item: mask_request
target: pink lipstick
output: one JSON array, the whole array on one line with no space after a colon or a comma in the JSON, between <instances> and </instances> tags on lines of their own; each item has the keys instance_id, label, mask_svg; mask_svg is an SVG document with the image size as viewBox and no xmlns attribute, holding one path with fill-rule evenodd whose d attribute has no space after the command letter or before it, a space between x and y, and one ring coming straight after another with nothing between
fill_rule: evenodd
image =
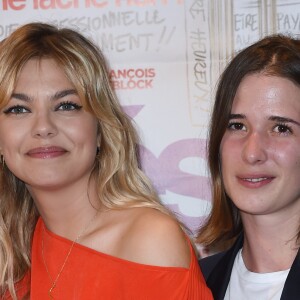
<instances>
[{"instance_id":1,"label":"pink lipstick","mask_svg":"<svg viewBox=\"0 0 300 300\"><path fill-rule=\"evenodd\" d=\"M60 147L54 146L49 146L45 147L40 147L32 149L27 152L27 155L33 158L43 159L54 158L61 156L67 153L68 152L64 149Z\"/></svg>"}]
</instances>

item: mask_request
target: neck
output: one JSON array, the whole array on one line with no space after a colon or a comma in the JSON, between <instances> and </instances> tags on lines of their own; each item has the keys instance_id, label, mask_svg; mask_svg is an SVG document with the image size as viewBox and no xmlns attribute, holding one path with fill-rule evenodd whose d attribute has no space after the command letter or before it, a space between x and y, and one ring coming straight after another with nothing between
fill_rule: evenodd
<instances>
[{"instance_id":1,"label":"neck","mask_svg":"<svg viewBox=\"0 0 300 300\"><path fill-rule=\"evenodd\" d=\"M70 187L66 187L51 191L47 190L34 188L30 187L28 188L32 196L40 214L47 228L54 233L74 241L78 233L93 217L100 208L100 204L98 199L95 182L91 181L90 183L83 183Z\"/></svg>"},{"instance_id":2,"label":"neck","mask_svg":"<svg viewBox=\"0 0 300 300\"><path fill-rule=\"evenodd\" d=\"M287 220L280 220L273 216L256 216L242 215L244 230L244 242L242 255L247 269L253 272L262 273L274 272L289 269L291 266L294 260L298 250L297 241L297 236L299 228L299 216L296 214Z\"/></svg>"}]
</instances>

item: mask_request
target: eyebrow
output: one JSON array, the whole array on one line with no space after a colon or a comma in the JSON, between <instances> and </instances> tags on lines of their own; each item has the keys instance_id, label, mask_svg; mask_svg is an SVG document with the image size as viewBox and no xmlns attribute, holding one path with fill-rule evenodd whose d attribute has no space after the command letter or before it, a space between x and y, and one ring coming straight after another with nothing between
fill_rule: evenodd
<instances>
[{"instance_id":1,"label":"eyebrow","mask_svg":"<svg viewBox=\"0 0 300 300\"><path fill-rule=\"evenodd\" d=\"M271 116L269 119L269 120L274 121L275 121L283 123L292 123L296 125L300 126L300 123L290 118L278 116Z\"/></svg>"},{"instance_id":2,"label":"eyebrow","mask_svg":"<svg viewBox=\"0 0 300 300\"><path fill-rule=\"evenodd\" d=\"M51 98L51 100L57 100L66 96L71 95L78 95L77 91L74 89L66 89L68 90L64 90L56 92Z\"/></svg>"},{"instance_id":3,"label":"eyebrow","mask_svg":"<svg viewBox=\"0 0 300 300\"><path fill-rule=\"evenodd\" d=\"M56 92L53 96L51 96L50 100L54 100L54 101L69 95L78 95L77 91L74 89L68 89L60 91ZM33 99L29 96L25 94L21 93L13 93L11 97L12 98L13 98L27 102L33 101L31 100Z\"/></svg>"},{"instance_id":4,"label":"eyebrow","mask_svg":"<svg viewBox=\"0 0 300 300\"><path fill-rule=\"evenodd\" d=\"M246 119L246 116L242 114L230 114L229 116L229 120L236 119Z\"/></svg>"},{"instance_id":5,"label":"eyebrow","mask_svg":"<svg viewBox=\"0 0 300 300\"><path fill-rule=\"evenodd\" d=\"M27 96L27 95L20 93L13 93L11 96L11 98L16 98L16 99L28 102L31 100L30 97Z\"/></svg>"},{"instance_id":6,"label":"eyebrow","mask_svg":"<svg viewBox=\"0 0 300 300\"><path fill-rule=\"evenodd\" d=\"M268 119L268 120L283 123L292 123L298 126L300 126L300 122L298 122L290 118L279 116L270 116ZM243 114L230 114L229 116L229 120L236 119L246 119L246 116Z\"/></svg>"}]
</instances>

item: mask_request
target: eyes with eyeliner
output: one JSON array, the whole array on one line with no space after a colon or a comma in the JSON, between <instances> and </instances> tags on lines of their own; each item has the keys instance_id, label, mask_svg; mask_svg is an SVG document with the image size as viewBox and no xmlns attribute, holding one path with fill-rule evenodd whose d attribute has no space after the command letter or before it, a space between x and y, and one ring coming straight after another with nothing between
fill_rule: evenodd
<instances>
[{"instance_id":1,"label":"eyes with eyeliner","mask_svg":"<svg viewBox=\"0 0 300 300\"><path fill-rule=\"evenodd\" d=\"M54 107L54 111L62 111L60 112L67 111L78 111L82 109L82 106L72 101L64 101L62 102L61 102ZM3 113L7 115L18 115L22 114L29 113L31 112L30 108L26 106L17 104L19 105L14 105L7 107L9 108L4 109Z\"/></svg>"},{"instance_id":2,"label":"eyes with eyeliner","mask_svg":"<svg viewBox=\"0 0 300 300\"><path fill-rule=\"evenodd\" d=\"M293 134L293 130L291 126L286 123L282 122L279 122L272 126L272 132L276 133L276 134L285 136ZM243 132L247 132L248 128L247 127L243 122L231 121L230 121L227 127L227 130L234 132L239 132L239 131Z\"/></svg>"}]
</instances>

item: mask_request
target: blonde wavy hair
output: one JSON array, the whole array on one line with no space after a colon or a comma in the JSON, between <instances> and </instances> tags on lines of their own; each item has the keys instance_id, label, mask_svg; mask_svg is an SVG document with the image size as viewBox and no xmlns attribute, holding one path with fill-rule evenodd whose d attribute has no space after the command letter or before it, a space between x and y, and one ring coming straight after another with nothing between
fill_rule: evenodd
<instances>
[{"instance_id":1,"label":"blonde wavy hair","mask_svg":"<svg viewBox=\"0 0 300 300\"><path fill-rule=\"evenodd\" d=\"M77 91L85 109L93 114L99 122L100 150L96 155L92 175L97 179L99 200L108 208L142 207L152 207L172 216L171 212L162 205L148 179L140 169L138 154L138 139L132 123L122 110L113 90L110 84L106 61L101 52L90 40L74 30L63 28L58 28L53 25L42 23L30 23L20 27L7 38L0 43L0 110L4 107L10 99L15 87L18 75L27 61L33 58L37 59L50 58L54 59L64 71L66 75ZM16 283L22 279L30 270L30 259L31 245L33 233L39 214L31 196L24 183L12 174L5 164L0 167L0 290L0 296L10 293L12 299L17 299L17 292ZM28 287L28 297L30 292Z\"/></svg>"}]
</instances>

